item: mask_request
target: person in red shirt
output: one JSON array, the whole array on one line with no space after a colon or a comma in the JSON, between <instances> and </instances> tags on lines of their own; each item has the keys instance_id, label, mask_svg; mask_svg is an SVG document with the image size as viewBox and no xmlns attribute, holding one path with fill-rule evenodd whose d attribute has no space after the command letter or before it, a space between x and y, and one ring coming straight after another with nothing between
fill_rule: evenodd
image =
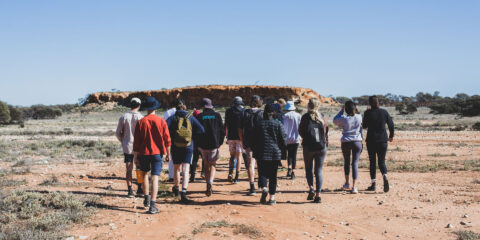
<instances>
[{"instance_id":1,"label":"person in red shirt","mask_svg":"<svg viewBox=\"0 0 480 240\"><path fill-rule=\"evenodd\" d=\"M133 149L134 151L134 160L136 165L140 165L140 169L144 172L147 173L151 170L152 189L158 189L158 178L162 169L162 157L166 154L166 161L170 161L170 150L171 142L169 130L165 120L155 114L155 110L160 107L160 103L153 97L147 97L142 103L140 110L143 111L145 110L149 113L143 119L139 120L135 128ZM149 208L148 213L155 214L159 212L155 205L157 194L158 191L153 190L150 198L149 191L149 183L148 174L145 174L144 177L143 187L145 196L144 197L144 206Z\"/></svg>"}]
</instances>

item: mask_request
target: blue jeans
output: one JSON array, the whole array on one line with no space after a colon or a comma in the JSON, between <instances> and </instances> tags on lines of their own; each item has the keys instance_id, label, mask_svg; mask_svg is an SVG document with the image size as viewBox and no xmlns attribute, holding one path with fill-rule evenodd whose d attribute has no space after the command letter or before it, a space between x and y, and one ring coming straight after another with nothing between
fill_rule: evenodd
<instances>
[{"instance_id":1,"label":"blue jeans","mask_svg":"<svg viewBox=\"0 0 480 240\"><path fill-rule=\"evenodd\" d=\"M324 162L327 150L327 146L322 150L311 151L304 147L303 152L305 167L307 182L310 188L313 186L313 175L315 175L316 187L316 192L320 194L323 180L322 171Z\"/></svg>"}]
</instances>

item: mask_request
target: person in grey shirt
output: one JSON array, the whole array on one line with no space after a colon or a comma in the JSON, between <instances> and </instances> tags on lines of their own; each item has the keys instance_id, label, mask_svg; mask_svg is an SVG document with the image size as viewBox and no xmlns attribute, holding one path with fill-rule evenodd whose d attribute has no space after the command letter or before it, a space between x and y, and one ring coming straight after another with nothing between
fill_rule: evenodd
<instances>
[{"instance_id":1,"label":"person in grey shirt","mask_svg":"<svg viewBox=\"0 0 480 240\"><path fill-rule=\"evenodd\" d=\"M350 190L354 194L359 193L355 184L358 177L358 163L360 155L363 149L362 140L363 140L362 127L362 115L358 111L356 105L351 101L347 101L338 114L334 117L333 122L336 125L342 128L341 147L343 153L344 159L344 163L345 183L342 188L345 190ZM349 179L350 167L350 157L352 157L351 166L352 164L352 188L350 189Z\"/></svg>"},{"instance_id":2,"label":"person in grey shirt","mask_svg":"<svg viewBox=\"0 0 480 240\"><path fill-rule=\"evenodd\" d=\"M134 154L133 150L134 134L135 128L139 120L143 118L143 117L139 110L142 101L138 98L131 98L130 104L131 110L120 117L117 127L116 131L116 135L117 139L121 142L124 154L124 161L126 165L126 181L128 189L128 197L135 197L132 189L132 177ZM137 169L137 183L138 187L137 194L139 195L143 194L143 189L142 191L141 185L143 178L143 174L141 170Z\"/></svg>"}]
</instances>

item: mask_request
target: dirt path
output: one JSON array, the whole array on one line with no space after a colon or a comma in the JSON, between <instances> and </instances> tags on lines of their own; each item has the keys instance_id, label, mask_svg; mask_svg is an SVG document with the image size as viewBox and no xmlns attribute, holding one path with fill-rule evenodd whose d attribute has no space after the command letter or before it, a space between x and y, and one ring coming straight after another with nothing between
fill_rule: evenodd
<instances>
[{"instance_id":1,"label":"dirt path","mask_svg":"<svg viewBox=\"0 0 480 240\"><path fill-rule=\"evenodd\" d=\"M297 171L297 179L293 181L284 177L287 172L280 172L279 191L277 195L277 206L266 206L259 203L259 196L247 196L248 183L245 178L238 184L232 184L225 181L227 173L227 161L222 159L219 163L219 169L214 187L214 194L210 197L204 196L205 182L199 178L189 186L189 196L194 202L189 205L178 204L174 198L162 198L158 200L160 212L158 215L147 215L142 205L142 199L130 199L123 197L126 193L122 178L123 174L123 164L116 164L109 172L103 167L87 170L90 178L73 177L89 186L76 189L78 194L94 194L102 196L102 200L105 205L92 220L93 225L80 227L71 232L74 236L85 236L116 239L247 239L262 235L259 239L455 239L454 230L471 230L480 233L480 184L474 181L480 177L478 172L397 173L389 174L393 186L388 194L378 191L374 193L362 191L370 184L367 169L361 169L360 173L359 194L355 195L336 190L343 182L343 172L341 167L324 167L324 188L326 192L322 194L322 204L314 204L306 201L306 184L303 163ZM227 223L231 226L221 227L218 223ZM446 228L447 224L452 224L455 228ZM461 221L472 224L461 225ZM380 180L379 189L383 186ZM238 227L244 223L243 229Z\"/></svg>"}]
</instances>

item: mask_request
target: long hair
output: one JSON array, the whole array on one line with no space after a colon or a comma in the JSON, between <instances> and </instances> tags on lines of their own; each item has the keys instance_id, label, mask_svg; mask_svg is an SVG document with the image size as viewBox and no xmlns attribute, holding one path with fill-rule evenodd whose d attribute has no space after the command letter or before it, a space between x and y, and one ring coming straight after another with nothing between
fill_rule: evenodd
<instances>
[{"instance_id":1,"label":"long hair","mask_svg":"<svg viewBox=\"0 0 480 240\"><path fill-rule=\"evenodd\" d=\"M359 113L358 108L357 110L356 104L352 101L348 100L350 101L345 102L345 112L346 112L348 116L353 116L358 113Z\"/></svg>"},{"instance_id":2,"label":"long hair","mask_svg":"<svg viewBox=\"0 0 480 240\"><path fill-rule=\"evenodd\" d=\"M319 112L320 106L320 100L316 98L311 98L308 103L308 112L310 116L310 117L313 121L318 122L324 124L324 120L321 113Z\"/></svg>"}]
</instances>

